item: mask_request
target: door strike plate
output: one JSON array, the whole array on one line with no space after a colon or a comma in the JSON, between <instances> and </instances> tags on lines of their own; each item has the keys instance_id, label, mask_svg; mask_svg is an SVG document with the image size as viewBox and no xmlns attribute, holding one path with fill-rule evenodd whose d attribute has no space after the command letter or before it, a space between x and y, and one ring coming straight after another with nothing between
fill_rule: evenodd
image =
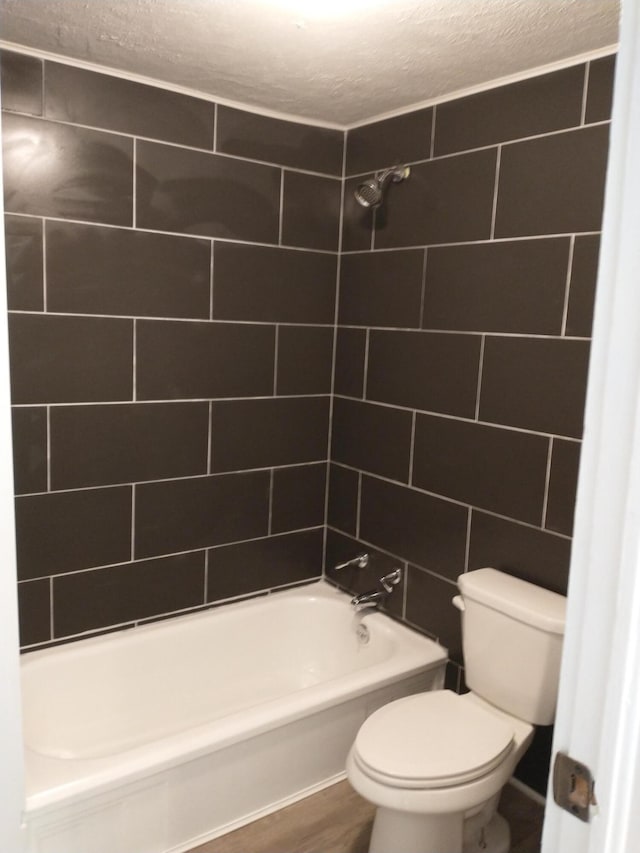
<instances>
[{"instance_id":1,"label":"door strike plate","mask_svg":"<svg viewBox=\"0 0 640 853\"><path fill-rule=\"evenodd\" d=\"M556 804L585 822L590 822L590 806L597 805L594 793L595 781L589 768L564 753L556 753L553 770L553 794Z\"/></svg>"}]
</instances>

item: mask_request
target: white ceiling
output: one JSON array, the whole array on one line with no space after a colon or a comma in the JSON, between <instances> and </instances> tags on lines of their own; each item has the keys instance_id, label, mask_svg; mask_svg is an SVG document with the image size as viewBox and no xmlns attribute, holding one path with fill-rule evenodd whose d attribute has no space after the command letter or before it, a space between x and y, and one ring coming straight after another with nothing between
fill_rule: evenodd
<instances>
[{"instance_id":1,"label":"white ceiling","mask_svg":"<svg viewBox=\"0 0 640 853\"><path fill-rule=\"evenodd\" d=\"M67 0L1 0L0 31L6 41L185 87L225 100L329 124L345 126L616 44L619 0Z\"/></svg>"}]
</instances>

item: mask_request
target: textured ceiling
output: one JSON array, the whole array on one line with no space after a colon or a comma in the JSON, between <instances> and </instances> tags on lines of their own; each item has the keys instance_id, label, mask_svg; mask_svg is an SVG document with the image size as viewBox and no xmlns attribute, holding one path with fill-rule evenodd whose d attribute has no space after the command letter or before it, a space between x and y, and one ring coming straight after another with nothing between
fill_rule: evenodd
<instances>
[{"instance_id":1,"label":"textured ceiling","mask_svg":"<svg viewBox=\"0 0 640 853\"><path fill-rule=\"evenodd\" d=\"M615 44L617 40L618 0L338 0L79 0L1 0L0 31L6 41L125 71L259 108L343 126Z\"/></svg>"}]
</instances>

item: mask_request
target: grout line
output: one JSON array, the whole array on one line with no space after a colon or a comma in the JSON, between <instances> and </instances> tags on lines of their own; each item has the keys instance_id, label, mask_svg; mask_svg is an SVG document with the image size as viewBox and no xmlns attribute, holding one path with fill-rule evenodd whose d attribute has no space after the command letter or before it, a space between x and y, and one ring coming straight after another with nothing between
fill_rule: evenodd
<instances>
[{"instance_id":1,"label":"grout line","mask_svg":"<svg viewBox=\"0 0 640 853\"><path fill-rule=\"evenodd\" d=\"M86 402L64 401L54 402L46 401L24 404L13 404L13 407L22 409L35 408L47 405L57 407L114 406L125 406L137 402L141 404L152 405L174 403L195 403L208 402L213 399L217 402L243 402L273 400L273 394L263 394L250 397L200 397L153 399L144 399L136 401L128 399L95 402L91 401ZM317 394L280 394L279 399L303 400L325 398L329 397L329 393L319 393Z\"/></svg>"},{"instance_id":2,"label":"grout line","mask_svg":"<svg viewBox=\"0 0 640 853\"><path fill-rule=\"evenodd\" d=\"M213 401L209 401L208 408L208 424L207 447L207 473L212 474L212 442L213 424L212 420L213 412Z\"/></svg>"},{"instance_id":3,"label":"grout line","mask_svg":"<svg viewBox=\"0 0 640 853\"><path fill-rule=\"evenodd\" d=\"M135 506L136 488L136 484L132 484L131 497L131 561L135 561Z\"/></svg>"},{"instance_id":4,"label":"grout line","mask_svg":"<svg viewBox=\"0 0 640 853\"><path fill-rule=\"evenodd\" d=\"M55 575L44 575L28 579L18 583L29 583L51 577L55 578L101 571L106 569L142 563L151 559L163 560L191 554L197 554L207 549L214 550L230 546L246 544L252 542L264 541L270 538L279 538L296 534L318 531L323 529L322 524L309 527L301 528L275 533L270 536L266 534L243 540L236 540L200 546L186 550L140 556L131 560L88 567L76 570L56 573Z\"/></svg>"},{"instance_id":5,"label":"grout line","mask_svg":"<svg viewBox=\"0 0 640 853\"><path fill-rule=\"evenodd\" d=\"M477 506L441 493L434 492L415 485L409 486L406 482L397 480L369 471L362 471L342 462L335 462L341 467L372 479L414 491L419 494L426 495L456 506L473 509L477 512L515 524L546 533L560 539L571 541L571 536L547 529L539 525L493 511L481 506Z\"/></svg>"},{"instance_id":6,"label":"grout line","mask_svg":"<svg viewBox=\"0 0 640 853\"><path fill-rule=\"evenodd\" d=\"M426 294L426 280L428 257L428 248L424 247L424 253L422 269L421 291L420 304L420 315L419 326L421 330L424 326L424 322L425 320L424 313Z\"/></svg>"},{"instance_id":7,"label":"grout line","mask_svg":"<svg viewBox=\"0 0 640 853\"><path fill-rule=\"evenodd\" d=\"M477 388L474 420L479 423L479 418L481 395L483 369L484 355L486 336L482 335L480 344L479 359L477 384Z\"/></svg>"},{"instance_id":8,"label":"grout line","mask_svg":"<svg viewBox=\"0 0 640 853\"><path fill-rule=\"evenodd\" d=\"M544 496L543 500L541 525L542 529L546 529L546 520L548 505L551 471L552 459L554 443L554 439L551 437L549 441L545 479Z\"/></svg>"},{"instance_id":9,"label":"grout line","mask_svg":"<svg viewBox=\"0 0 640 853\"><path fill-rule=\"evenodd\" d=\"M502 145L498 145L497 149L495 178L491 220L490 239L493 240L495 236L495 228L497 209L498 192L501 161Z\"/></svg>"},{"instance_id":10,"label":"grout line","mask_svg":"<svg viewBox=\"0 0 640 853\"><path fill-rule=\"evenodd\" d=\"M370 334L370 328L366 328L365 339L364 366L363 364L363 376L362 399L367 400L368 371L369 367L369 356Z\"/></svg>"},{"instance_id":11,"label":"grout line","mask_svg":"<svg viewBox=\"0 0 640 853\"><path fill-rule=\"evenodd\" d=\"M358 486L357 491L356 514L356 539L360 539L361 508L362 496L362 484L363 476L362 472L358 471Z\"/></svg>"},{"instance_id":12,"label":"grout line","mask_svg":"<svg viewBox=\"0 0 640 853\"><path fill-rule=\"evenodd\" d=\"M565 338L567 325L570 293L575 247L575 235L571 235L570 239L568 260L563 309L561 328L561 335Z\"/></svg>"},{"instance_id":13,"label":"grout line","mask_svg":"<svg viewBox=\"0 0 640 853\"><path fill-rule=\"evenodd\" d=\"M273 500L274 488L274 470L272 467L270 470L269 494L268 509L268 528L267 532L268 536L272 535Z\"/></svg>"},{"instance_id":14,"label":"grout line","mask_svg":"<svg viewBox=\"0 0 640 853\"><path fill-rule=\"evenodd\" d=\"M595 122L591 122L583 126L579 124L568 127L536 134L495 142L472 148L435 155L431 158L422 158L409 161L406 165L414 166L421 165L437 161L455 158L493 149L504 146L510 146L554 136L582 131L586 128L590 128L610 124L610 118ZM359 173L353 173L346 176L349 180L370 175L371 170Z\"/></svg>"},{"instance_id":15,"label":"grout line","mask_svg":"<svg viewBox=\"0 0 640 853\"><path fill-rule=\"evenodd\" d=\"M139 232L179 237L189 240L207 240L214 239L221 243L258 248L282 248L287 250L313 254L336 256L338 252L334 250L287 245L280 247L274 242L264 242L207 234L192 234L183 232L146 228L138 226L134 229ZM485 244L495 242L515 242L531 240L545 240L566 237L575 232L561 232L557 233L519 235L474 240L465 240L437 243L403 245L375 248L375 253L409 251L423 248L427 245L431 248L454 247ZM67 224L74 224L98 228L107 228L126 231L134 230L131 226L116 225L106 222L92 222L80 219L47 216L46 220ZM343 250L339 249L340 253L348 255L369 254L371 249ZM5 213L12 216L33 219L34 215L6 209ZM583 236L599 236L602 229L579 232Z\"/></svg>"},{"instance_id":16,"label":"grout line","mask_svg":"<svg viewBox=\"0 0 640 853\"><path fill-rule=\"evenodd\" d=\"M210 249L210 261L209 274L210 278L209 283L209 318L212 322L214 318L214 264L215 252L214 250L215 240L211 238Z\"/></svg>"},{"instance_id":17,"label":"grout line","mask_svg":"<svg viewBox=\"0 0 640 853\"><path fill-rule=\"evenodd\" d=\"M334 323L320 323L281 321L232 320L216 318L212 320L204 317L195 318L185 317L167 317L143 315L74 313L57 311L48 311L46 316L93 319L140 320L147 322L218 325L253 326L286 326L333 329ZM548 334L524 332L505 332L495 331L487 332L479 330L427 328L396 326L359 325L351 323L339 323L339 329L369 329L373 331L407 332L418 332L435 335L480 336L489 335L496 338L502 338L536 340L558 340L564 337L559 334ZM12 309L7 313L14 315L43 316L43 311ZM568 335L563 339L578 341L591 341L590 336Z\"/></svg>"},{"instance_id":18,"label":"grout line","mask_svg":"<svg viewBox=\"0 0 640 853\"><path fill-rule=\"evenodd\" d=\"M54 629L54 621L55 617L54 608L54 586L53 582L54 580L53 576L49 576L49 612L50 634L50 638L53 640L55 636Z\"/></svg>"},{"instance_id":19,"label":"grout line","mask_svg":"<svg viewBox=\"0 0 640 853\"><path fill-rule=\"evenodd\" d=\"M468 572L469 568L470 543L471 539L472 508L473 507L469 506L468 513L466 535L465 549L464 568L464 572Z\"/></svg>"},{"instance_id":20,"label":"grout line","mask_svg":"<svg viewBox=\"0 0 640 853\"><path fill-rule=\"evenodd\" d=\"M585 64L584 81L583 88L581 109L580 126L585 126L586 122L586 114L588 94L589 82L590 77L591 61L587 61Z\"/></svg>"},{"instance_id":21,"label":"grout line","mask_svg":"<svg viewBox=\"0 0 640 853\"><path fill-rule=\"evenodd\" d=\"M411 432L410 441L409 464L408 477L407 482L409 486L413 485L413 481L412 477L413 473L414 451L415 445L415 437L417 413L413 410L412 417Z\"/></svg>"},{"instance_id":22,"label":"grout line","mask_svg":"<svg viewBox=\"0 0 640 853\"><path fill-rule=\"evenodd\" d=\"M43 216L42 221L42 280L43 312L47 313L48 304L47 293L47 250L46 227L46 220Z\"/></svg>"},{"instance_id":23,"label":"grout line","mask_svg":"<svg viewBox=\"0 0 640 853\"><path fill-rule=\"evenodd\" d=\"M137 323L137 319L133 319L132 344L132 400L137 402Z\"/></svg>"},{"instance_id":24,"label":"grout line","mask_svg":"<svg viewBox=\"0 0 640 853\"><path fill-rule=\"evenodd\" d=\"M431 135L429 155L429 159L434 159L435 145L436 119L437 106L435 104L433 107L431 129Z\"/></svg>"},{"instance_id":25,"label":"grout line","mask_svg":"<svg viewBox=\"0 0 640 853\"><path fill-rule=\"evenodd\" d=\"M213 121L213 127L212 150L215 153L217 153L218 142L217 138L218 130L218 104L214 102Z\"/></svg>"},{"instance_id":26,"label":"grout line","mask_svg":"<svg viewBox=\"0 0 640 853\"><path fill-rule=\"evenodd\" d=\"M207 240L214 239L228 244L254 247L271 248L278 248L278 244L274 242L264 242L204 233L192 234L184 232L141 227L136 227L105 222L88 221L80 219L51 216L46 216L48 220L65 224L75 224L100 228L107 228L126 231L135 231L143 233L180 237L191 240ZM285 244L281 247L289 251L295 251L313 254L336 256L336 250L313 248ZM15 212L5 208L5 213L12 216L33 219L35 215Z\"/></svg>"},{"instance_id":27,"label":"grout line","mask_svg":"<svg viewBox=\"0 0 640 853\"><path fill-rule=\"evenodd\" d=\"M279 325L275 324L274 343L274 358L273 381L273 396L277 396L278 367L279 365Z\"/></svg>"},{"instance_id":28,"label":"grout line","mask_svg":"<svg viewBox=\"0 0 640 853\"><path fill-rule=\"evenodd\" d=\"M207 604L208 581L209 569L209 549L205 548L204 555L204 579L203 600L203 604Z\"/></svg>"},{"instance_id":29,"label":"grout line","mask_svg":"<svg viewBox=\"0 0 640 853\"><path fill-rule=\"evenodd\" d=\"M135 229L137 221L137 138L133 137L133 158L132 165L133 163L132 174L133 187L132 196L132 228Z\"/></svg>"},{"instance_id":30,"label":"grout line","mask_svg":"<svg viewBox=\"0 0 640 853\"><path fill-rule=\"evenodd\" d=\"M280 185L279 208L279 216L278 239L277 246L282 247L283 243L283 229L284 207L284 181L285 169L281 169Z\"/></svg>"},{"instance_id":31,"label":"grout line","mask_svg":"<svg viewBox=\"0 0 640 853\"><path fill-rule=\"evenodd\" d=\"M330 469L332 453L333 419L338 337L338 325L341 278L345 196L345 178L347 151L347 135L345 131L343 136L340 201L338 224L338 248L336 266L332 336L331 372L327 437L327 463L325 485L324 518L322 559L323 577L326 573L327 536L329 511L330 477Z\"/></svg>"},{"instance_id":32,"label":"grout line","mask_svg":"<svg viewBox=\"0 0 640 853\"><path fill-rule=\"evenodd\" d=\"M46 405L46 453L47 475L47 492L52 492L51 459L51 407Z\"/></svg>"}]
</instances>

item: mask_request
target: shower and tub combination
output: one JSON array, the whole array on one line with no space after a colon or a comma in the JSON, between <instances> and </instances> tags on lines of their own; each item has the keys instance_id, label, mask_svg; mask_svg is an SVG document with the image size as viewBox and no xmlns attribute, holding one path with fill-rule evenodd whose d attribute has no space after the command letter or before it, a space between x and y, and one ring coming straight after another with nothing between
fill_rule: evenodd
<instances>
[{"instance_id":1,"label":"shower and tub combination","mask_svg":"<svg viewBox=\"0 0 640 853\"><path fill-rule=\"evenodd\" d=\"M322 581L303 587L25 655L23 659L24 736L26 745L28 853L180 853L344 778L347 754L363 721L391 699L443 687L446 650L372 608L387 593L383 586L352 601L343 593ZM383 580L393 590L395 575Z\"/></svg>"}]
</instances>

